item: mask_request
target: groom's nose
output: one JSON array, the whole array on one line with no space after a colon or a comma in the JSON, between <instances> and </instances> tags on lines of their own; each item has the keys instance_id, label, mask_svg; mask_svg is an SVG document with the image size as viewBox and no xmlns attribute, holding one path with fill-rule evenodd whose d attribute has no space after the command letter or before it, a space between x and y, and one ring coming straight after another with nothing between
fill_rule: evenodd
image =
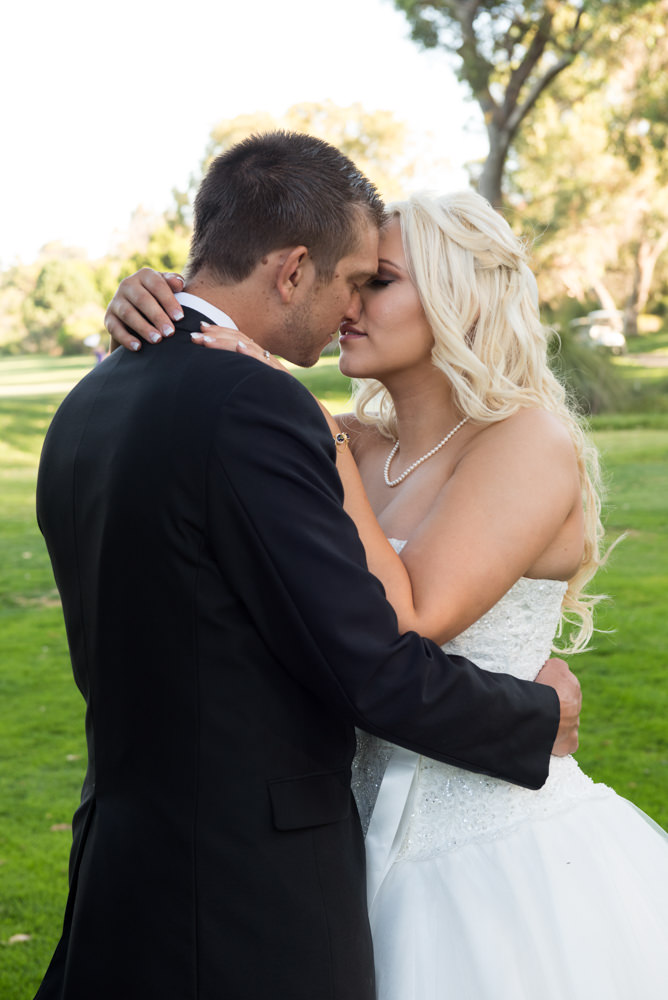
<instances>
[{"instance_id":1,"label":"groom's nose","mask_svg":"<svg viewBox=\"0 0 668 1000\"><path fill-rule=\"evenodd\" d=\"M362 303L361 294L359 288L352 291L345 313L345 314L342 318L342 322L350 322L355 323L359 321L362 309Z\"/></svg>"}]
</instances>

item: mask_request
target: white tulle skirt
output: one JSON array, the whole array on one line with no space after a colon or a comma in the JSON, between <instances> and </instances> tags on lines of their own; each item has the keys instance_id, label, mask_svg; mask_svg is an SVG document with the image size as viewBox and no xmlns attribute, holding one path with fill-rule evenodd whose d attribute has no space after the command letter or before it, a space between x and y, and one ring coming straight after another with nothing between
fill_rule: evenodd
<instances>
[{"instance_id":1,"label":"white tulle skirt","mask_svg":"<svg viewBox=\"0 0 668 1000\"><path fill-rule=\"evenodd\" d=\"M472 843L429 858L395 861L383 879L370 910L376 962L379 1000L668 1000L668 835L628 801L612 794L604 798L586 800L549 819L526 822L492 840Z\"/></svg>"}]
</instances>

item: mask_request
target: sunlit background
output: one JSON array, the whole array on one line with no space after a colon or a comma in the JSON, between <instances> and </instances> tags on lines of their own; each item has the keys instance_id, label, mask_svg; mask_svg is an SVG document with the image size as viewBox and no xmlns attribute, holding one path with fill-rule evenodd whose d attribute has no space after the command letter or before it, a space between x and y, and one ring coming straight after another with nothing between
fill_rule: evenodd
<instances>
[{"instance_id":1,"label":"sunlit background","mask_svg":"<svg viewBox=\"0 0 668 1000\"><path fill-rule=\"evenodd\" d=\"M469 100L443 52L422 52L410 38L406 20L390 0L339 0L333 5L310 0L237 2L120 0L102 7L82 0L13 2L3 14L3 55L0 64L4 150L0 163L3 204L0 232L0 267L33 259L44 244L55 241L85 249L91 257L104 256L137 207L159 214L169 207L172 187L183 188L201 161L211 129L220 120L262 110L278 116L297 103L330 100L339 105L362 104L366 110L390 110L410 127L422 175L415 182L444 189L468 183L461 166L466 160L485 155L486 143L478 107Z\"/></svg>"}]
</instances>

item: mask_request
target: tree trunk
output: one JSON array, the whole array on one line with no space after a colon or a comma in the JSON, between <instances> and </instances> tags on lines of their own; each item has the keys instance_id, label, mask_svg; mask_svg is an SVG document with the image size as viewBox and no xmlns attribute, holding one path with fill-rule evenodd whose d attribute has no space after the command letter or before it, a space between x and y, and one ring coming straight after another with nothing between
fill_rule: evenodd
<instances>
[{"instance_id":1,"label":"tree trunk","mask_svg":"<svg viewBox=\"0 0 668 1000\"><path fill-rule=\"evenodd\" d=\"M486 198L495 209L500 210L502 206L502 183L505 165L510 142L510 135L507 130L499 128L494 122L490 122L487 127L489 142L489 152L478 181L478 192Z\"/></svg>"},{"instance_id":2,"label":"tree trunk","mask_svg":"<svg viewBox=\"0 0 668 1000\"><path fill-rule=\"evenodd\" d=\"M623 331L626 338L638 337L638 316L641 308L640 303L643 268L646 264L647 254L647 246L644 241L640 241L634 259L632 288L625 304L623 316Z\"/></svg>"},{"instance_id":3,"label":"tree trunk","mask_svg":"<svg viewBox=\"0 0 668 1000\"><path fill-rule=\"evenodd\" d=\"M624 314L624 333L626 337L634 337L639 335L638 324L638 317L646 307L650 292L652 280L657 261L668 245L668 231L664 231L661 236L654 245L645 240L640 240L634 262L634 273L632 290L625 305Z\"/></svg>"},{"instance_id":4,"label":"tree trunk","mask_svg":"<svg viewBox=\"0 0 668 1000\"><path fill-rule=\"evenodd\" d=\"M592 289L598 298L602 309L610 311L616 311L616 304L611 294L601 279L597 279L592 285Z\"/></svg>"},{"instance_id":5,"label":"tree trunk","mask_svg":"<svg viewBox=\"0 0 668 1000\"><path fill-rule=\"evenodd\" d=\"M636 302L629 299L626 304L623 313L623 332L626 339L628 339L639 336L638 325L638 315L639 311Z\"/></svg>"}]
</instances>

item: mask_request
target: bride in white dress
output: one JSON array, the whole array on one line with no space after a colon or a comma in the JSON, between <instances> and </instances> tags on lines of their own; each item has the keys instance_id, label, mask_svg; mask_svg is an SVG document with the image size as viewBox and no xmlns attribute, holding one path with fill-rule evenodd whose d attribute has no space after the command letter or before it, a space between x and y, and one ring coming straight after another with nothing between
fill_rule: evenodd
<instances>
[{"instance_id":1,"label":"bride in white dress","mask_svg":"<svg viewBox=\"0 0 668 1000\"><path fill-rule=\"evenodd\" d=\"M433 637L487 669L533 680L548 656L565 611L580 624L572 645L581 650L591 635L593 603L580 593L598 565L600 531L596 460L547 365L545 333L539 322L536 288L521 245L504 221L479 196L469 193L437 199L419 195L397 206L381 239L379 281L364 293L364 312L354 329L342 328L341 369L345 374L379 380L357 388L357 419L345 420L366 492L382 529L405 561L411 590L386 555L353 477L343 470L352 512L361 529L371 567L382 578L402 625ZM652 1000L668 997L668 838L655 824L606 786L588 779L572 757L553 759L547 784L537 792L442 764L360 733L353 785L366 835L369 911L374 943L379 1000ZM460 428L441 446L443 428ZM401 442L394 455L387 439Z\"/></svg>"},{"instance_id":2,"label":"bride in white dress","mask_svg":"<svg viewBox=\"0 0 668 1000\"><path fill-rule=\"evenodd\" d=\"M501 217L480 196L469 192L437 198L421 194L395 206L381 235L379 275L361 291L360 321L341 326L341 370L358 380L356 413L332 422L348 510L358 526L372 571L381 579L403 630L414 629L487 668L533 680L547 657L565 615L571 624L569 651L584 649L591 635L594 599L581 592L599 566L600 506L596 458L547 363L546 333L539 320L537 289L521 244ZM571 758L554 758L547 784L536 792L429 760L360 732L352 782L367 843L369 909L380 1000L665 1000L668 995L668 838L655 824L606 786L592 782ZM211 328L202 342L207 346L248 351L267 363L279 365L241 335Z\"/></svg>"}]
</instances>

